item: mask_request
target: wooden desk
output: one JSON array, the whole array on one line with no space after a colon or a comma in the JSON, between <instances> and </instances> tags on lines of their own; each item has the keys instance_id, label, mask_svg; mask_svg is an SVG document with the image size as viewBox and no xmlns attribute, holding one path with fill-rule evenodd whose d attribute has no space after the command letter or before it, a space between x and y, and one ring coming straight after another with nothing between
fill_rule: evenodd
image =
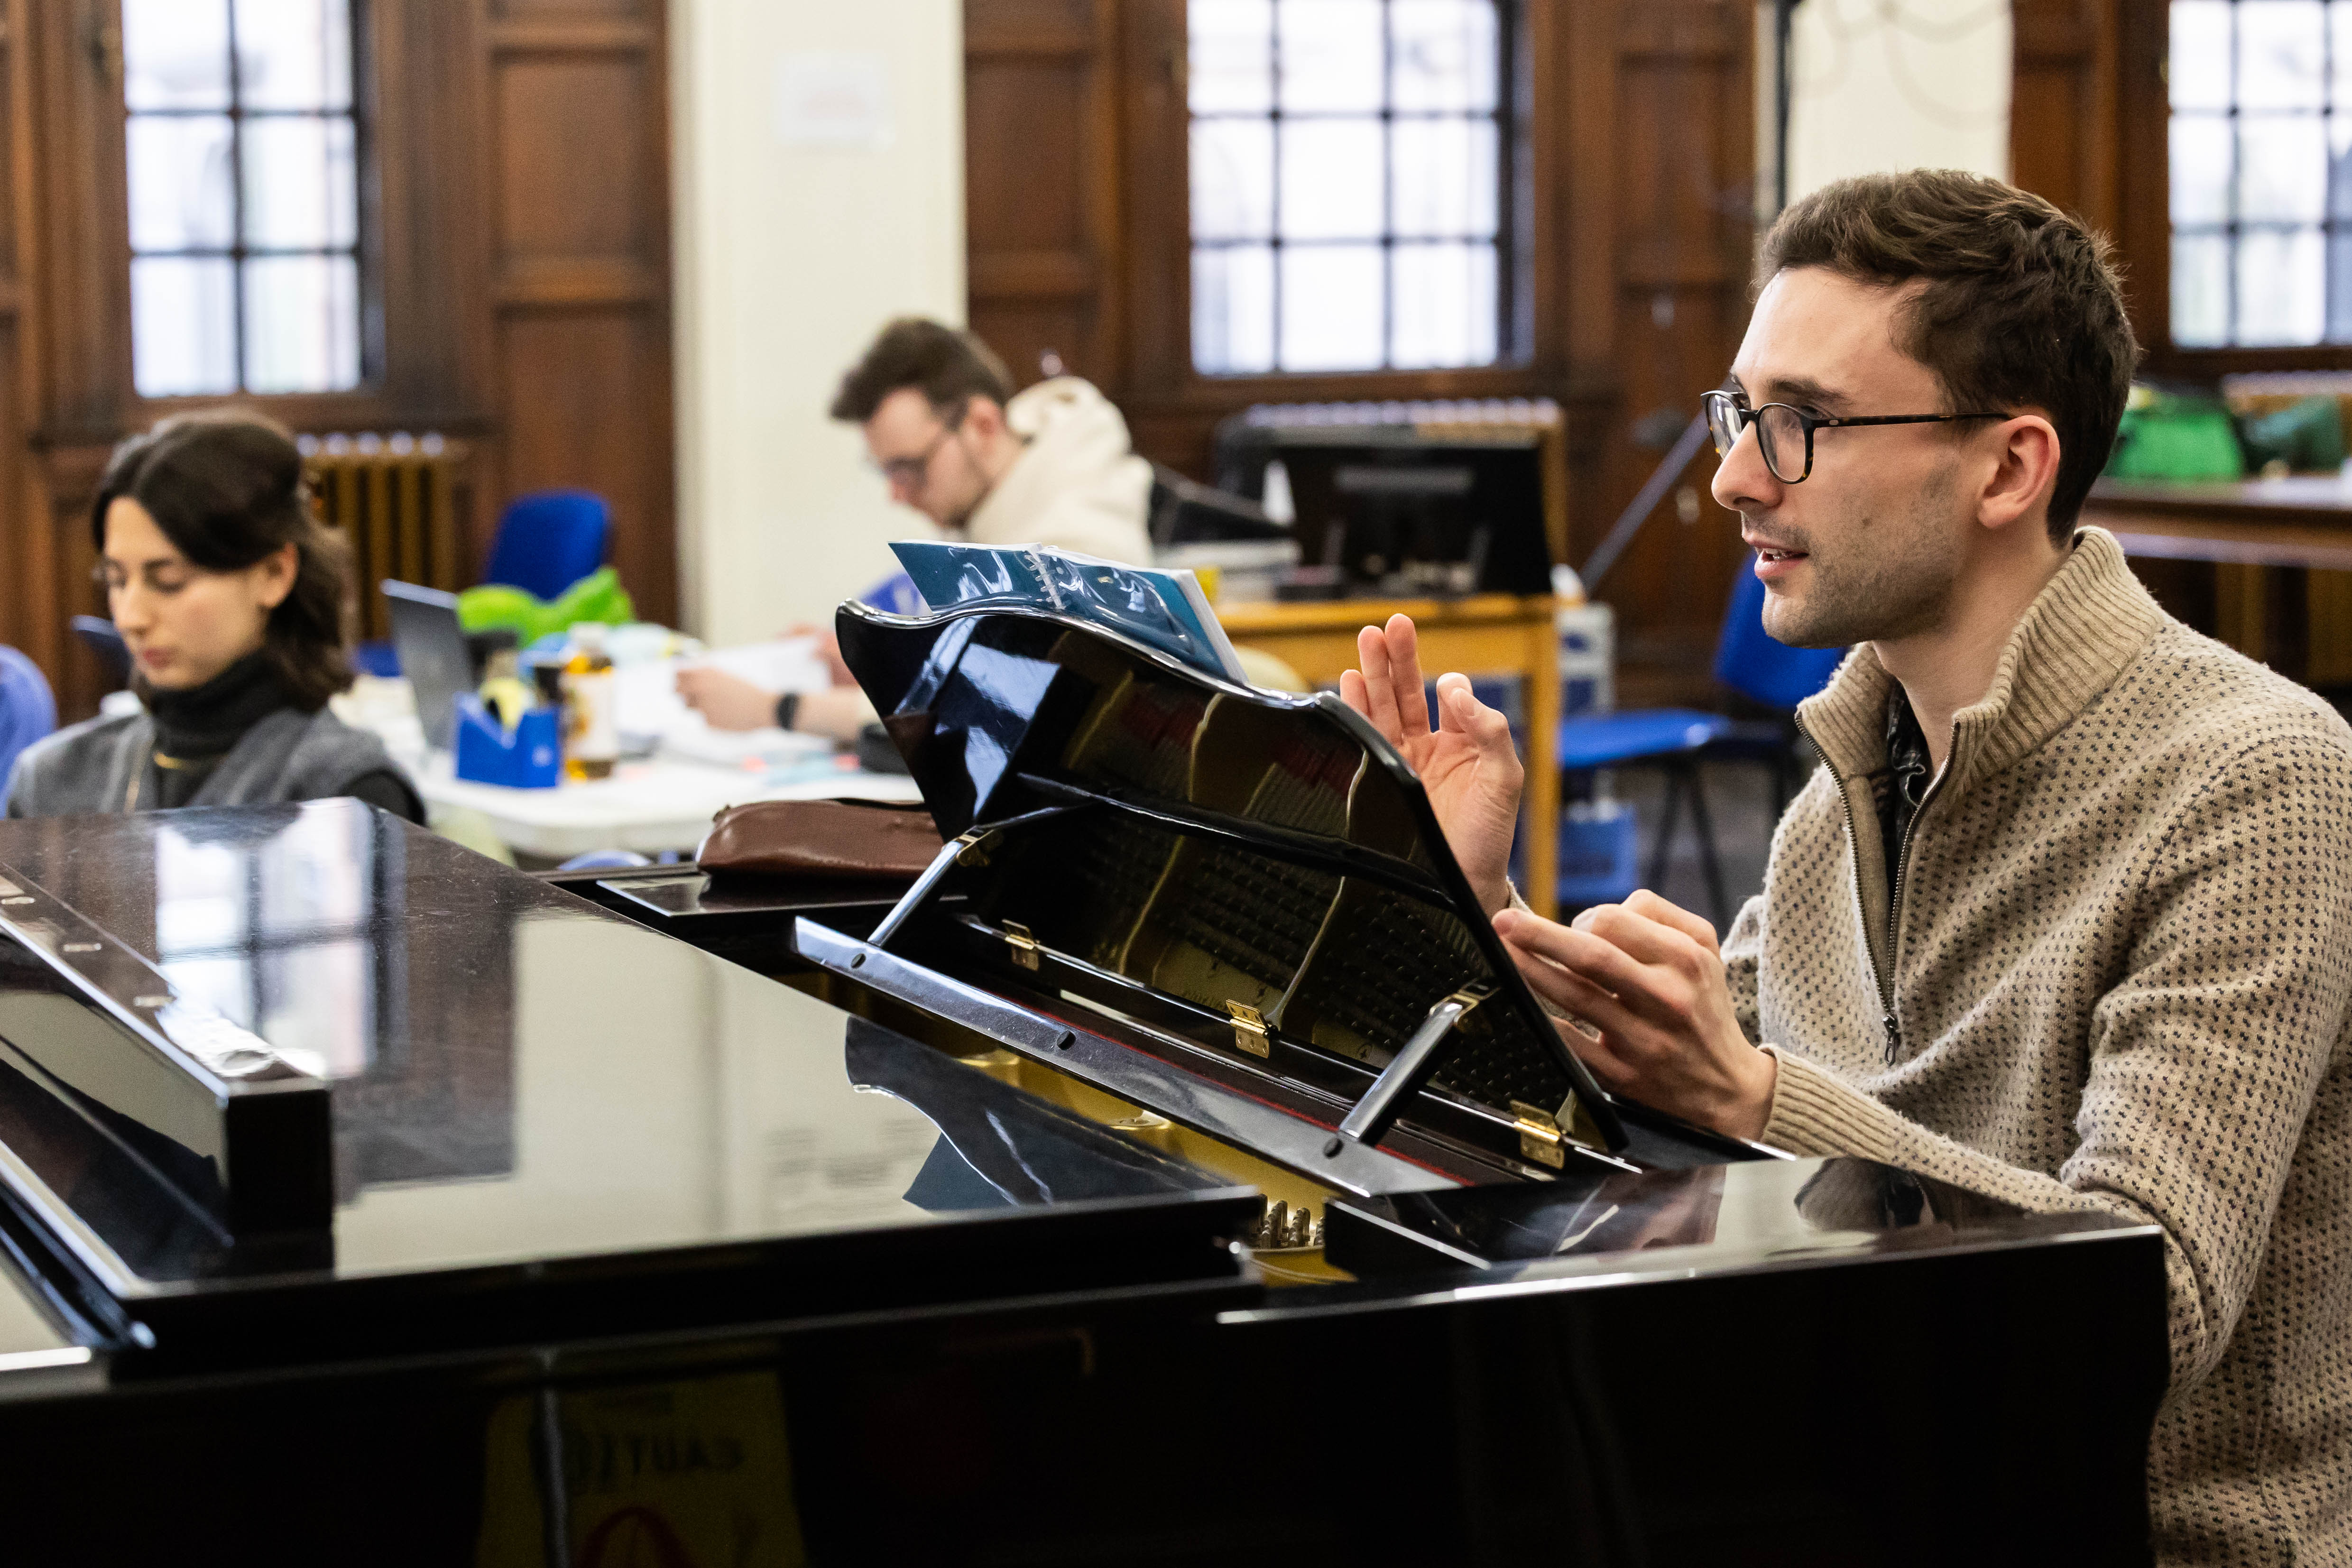
<instances>
[{"instance_id":1,"label":"wooden desk","mask_svg":"<svg viewBox=\"0 0 2352 1568\"><path fill-rule=\"evenodd\" d=\"M2267 568L2294 566L2313 573L2308 584L2309 644L2304 679L2317 685L2352 680L2352 484L2334 476L2292 476L2269 480L2172 482L2098 480L2084 508L2081 521L2110 530L2129 555L2212 563L2216 569L2216 636L2252 658L2266 659L2269 642Z\"/></svg>"},{"instance_id":2,"label":"wooden desk","mask_svg":"<svg viewBox=\"0 0 2352 1568\"><path fill-rule=\"evenodd\" d=\"M1218 605L1218 616L1231 639L1280 657L1309 682L1333 681L1357 663L1356 633L1402 611L1416 622L1425 673L1512 674L1522 679L1525 733L1528 747L1522 840L1526 849L1526 900L1539 914L1554 914L1559 814L1559 771L1554 762L1561 698L1552 597L1482 595L1454 601L1363 599L1297 604L1255 603Z\"/></svg>"}]
</instances>

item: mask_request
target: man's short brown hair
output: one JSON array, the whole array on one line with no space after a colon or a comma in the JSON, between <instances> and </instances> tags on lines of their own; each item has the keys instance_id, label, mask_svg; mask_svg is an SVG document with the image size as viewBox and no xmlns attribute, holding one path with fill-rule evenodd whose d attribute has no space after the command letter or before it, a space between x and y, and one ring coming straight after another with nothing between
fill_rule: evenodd
<instances>
[{"instance_id":1,"label":"man's short brown hair","mask_svg":"<svg viewBox=\"0 0 2352 1568\"><path fill-rule=\"evenodd\" d=\"M1790 206L1765 237L1759 258L1757 290L1782 269L1820 267L1862 283L1897 288L1922 279L1926 285L1898 315L1897 345L1937 375L1950 411L2032 408L2047 413L2060 440L2060 467L2050 501L2050 532L2062 544L2072 535L2081 506L2110 457L2138 354L2107 240L2042 198L1997 180L1956 170L1921 170L1838 180Z\"/></svg>"},{"instance_id":2,"label":"man's short brown hair","mask_svg":"<svg viewBox=\"0 0 2352 1568\"><path fill-rule=\"evenodd\" d=\"M910 388L919 391L942 417L965 406L972 395L987 396L1003 405L1013 395L1011 377L1001 360L976 335L923 318L908 317L893 321L884 329L856 364L845 374L829 413L834 419L861 424L871 418L882 402L896 391Z\"/></svg>"}]
</instances>

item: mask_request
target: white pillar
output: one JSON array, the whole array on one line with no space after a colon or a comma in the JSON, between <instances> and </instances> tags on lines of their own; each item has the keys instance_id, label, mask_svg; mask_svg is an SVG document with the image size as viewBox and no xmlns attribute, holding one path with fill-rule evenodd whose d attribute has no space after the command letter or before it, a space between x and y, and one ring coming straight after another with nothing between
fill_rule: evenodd
<instances>
[{"instance_id":1,"label":"white pillar","mask_svg":"<svg viewBox=\"0 0 2352 1568\"><path fill-rule=\"evenodd\" d=\"M828 621L835 603L893 570L886 542L924 533L922 520L889 503L854 430L824 416L839 376L887 318L915 312L961 323L965 302L961 6L958 0L671 0L678 506L682 621L714 644L762 638L798 620Z\"/></svg>"},{"instance_id":2,"label":"white pillar","mask_svg":"<svg viewBox=\"0 0 2352 1568\"><path fill-rule=\"evenodd\" d=\"M2009 171L2009 119L2012 68L2011 10L1996 0L1804 0L1794 12L1792 104L1789 154L1790 201L1842 176L1917 167L1958 168L2006 178Z\"/></svg>"}]
</instances>

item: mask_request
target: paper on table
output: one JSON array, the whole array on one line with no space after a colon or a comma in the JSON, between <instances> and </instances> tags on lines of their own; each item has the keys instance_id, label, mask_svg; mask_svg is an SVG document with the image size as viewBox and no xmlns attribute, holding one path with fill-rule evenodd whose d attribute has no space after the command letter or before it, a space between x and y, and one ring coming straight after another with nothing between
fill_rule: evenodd
<instances>
[{"instance_id":1,"label":"paper on table","mask_svg":"<svg viewBox=\"0 0 2352 1568\"><path fill-rule=\"evenodd\" d=\"M793 760L829 751L831 743L821 737L795 733L772 726L748 731L718 731L677 695L675 679L679 668L715 667L773 692L821 690L830 685L830 673L815 651L815 638L805 637L717 650L692 660L664 660L622 667L616 671L618 726L625 735L653 741L665 754L727 767Z\"/></svg>"},{"instance_id":2,"label":"paper on table","mask_svg":"<svg viewBox=\"0 0 2352 1568\"><path fill-rule=\"evenodd\" d=\"M810 635L709 650L695 660L681 662L681 668L689 665L717 668L775 693L819 691L831 684L831 672L816 650L816 637Z\"/></svg>"}]
</instances>

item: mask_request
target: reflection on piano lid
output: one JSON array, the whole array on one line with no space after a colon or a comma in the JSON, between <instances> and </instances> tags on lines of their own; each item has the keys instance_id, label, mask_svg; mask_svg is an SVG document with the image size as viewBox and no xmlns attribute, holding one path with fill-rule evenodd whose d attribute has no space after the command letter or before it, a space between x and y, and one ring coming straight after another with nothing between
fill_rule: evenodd
<instances>
[{"instance_id":1,"label":"reflection on piano lid","mask_svg":"<svg viewBox=\"0 0 2352 1568\"><path fill-rule=\"evenodd\" d=\"M625 1316L642 1328L694 1323L759 1302L848 1310L877 1291L904 1303L907 1269L921 1295L1032 1288L1076 1266L1068 1226L1158 1237L1121 1266L1234 1275L1220 1238L1241 1232L1259 1201L1174 1157L1142 1147L815 998L625 921L348 800L199 813L210 843L239 855L256 907L300 909L307 888L359 887L363 906L336 927L376 986L350 994L338 963L267 966L276 950L304 937L257 921L215 931L212 957L265 973L255 1033L272 1048L316 1041L322 1019L349 1025L370 1042L333 1088L333 1198L316 1226L250 1225L215 1201L223 1152L187 1122L200 1083L163 1097L134 1071L159 1049L133 1024L77 988L65 942L0 931L0 1210L21 1209L62 1313L129 1315L169 1353L263 1362L329 1338L352 1353L420 1350ZM49 883L68 884L89 921L160 935L194 923L157 873L189 822L140 816L7 825L0 852L35 913L65 908ZM613 1258L661 1258L673 1281L654 1303L610 1289ZM443 1290L463 1294L469 1310L455 1315L416 1310ZM856 1259L879 1246L895 1260L881 1273Z\"/></svg>"},{"instance_id":2,"label":"reflection on piano lid","mask_svg":"<svg viewBox=\"0 0 2352 1568\"><path fill-rule=\"evenodd\" d=\"M1283 1163L1350 1191L1335 1171L1354 1148L1379 1145L1462 1180L1542 1174L1578 1162L1625 1169L1754 1157L1764 1151L1679 1125L1606 1095L1569 1049L1503 949L1444 840L1418 777L1372 728L1334 696L1295 697L1234 687L1107 629L1039 611L964 610L900 618L850 603L836 617L843 655L877 705L949 844L937 864L865 942L804 925L803 955L877 985L912 965L1017 996L1064 1022L1118 1021L1128 1042L1287 1110L1303 1123Z\"/></svg>"},{"instance_id":3,"label":"reflection on piano lid","mask_svg":"<svg viewBox=\"0 0 2352 1568\"><path fill-rule=\"evenodd\" d=\"M1513 1272L1525 1264L1609 1258L1608 1268L1622 1268L1626 1253L1677 1250L1676 1268L1703 1253L1705 1267L1718 1269L1847 1252L1902 1250L1965 1244L1973 1239L2080 1233L2079 1217L2035 1216L1955 1187L1856 1158L1752 1162L1654 1173L1570 1172L1555 1182L1334 1199L1327 1213L1329 1254L1339 1266L1367 1275L1459 1265Z\"/></svg>"}]
</instances>

